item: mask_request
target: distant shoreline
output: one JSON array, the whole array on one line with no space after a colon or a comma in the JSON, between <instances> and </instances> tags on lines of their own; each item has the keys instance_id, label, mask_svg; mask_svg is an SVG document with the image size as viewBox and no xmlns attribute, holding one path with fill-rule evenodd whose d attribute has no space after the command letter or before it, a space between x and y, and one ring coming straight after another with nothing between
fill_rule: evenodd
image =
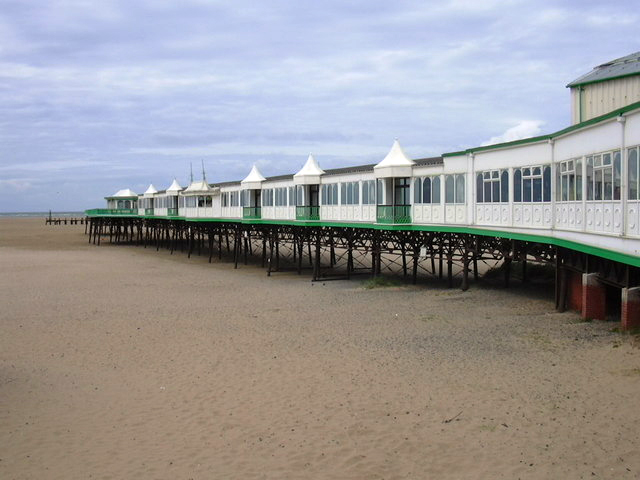
<instances>
[{"instance_id":1,"label":"distant shoreline","mask_svg":"<svg viewBox=\"0 0 640 480\"><path fill-rule=\"evenodd\" d=\"M26 217L30 218L37 217L48 217L50 213L49 210L45 212L0 212L0 217ZM54 211L51 211L51 216L54 217L77 217L84 216L84 211L62 211L58 212Z\"/></svg>"}]
</instances>

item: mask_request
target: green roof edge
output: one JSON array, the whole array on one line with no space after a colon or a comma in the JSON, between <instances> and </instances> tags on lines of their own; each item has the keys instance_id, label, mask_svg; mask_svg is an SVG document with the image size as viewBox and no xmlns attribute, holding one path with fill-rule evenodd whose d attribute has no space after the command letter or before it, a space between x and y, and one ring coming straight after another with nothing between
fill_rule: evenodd
<instances>
[{"instance_id":1,"label":"green roof edge","mask_svg":"<svg viewBox=\"0 0 640 480\"><path fill-rule=\"evenodd\" d=\"M586 85L601 83L607 81L636 76L640 75L640 72L632 72L623 74L595 80L576 83L570 83L565 86L568 88L573 88Z\"/></svg>"}]
</instances>

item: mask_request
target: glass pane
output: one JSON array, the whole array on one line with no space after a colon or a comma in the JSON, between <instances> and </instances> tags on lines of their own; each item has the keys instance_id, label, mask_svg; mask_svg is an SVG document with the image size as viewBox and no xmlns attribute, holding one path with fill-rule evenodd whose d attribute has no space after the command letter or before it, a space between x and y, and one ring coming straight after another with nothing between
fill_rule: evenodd
<instances>
[{"instance_id":1,"label":"glass pane","mask_svg":"<svg viewBox=\"0 0 640 480\"><path fill-rule=\"evenodd\" d=\"M461 204L465 203L465 175L456 175L456 186L455 190L456 196L456 203Z\"/></svg>"},{"instance_id":2,"label":"glass pane","mask_svg":"<svg viewBox=\"0 0 640 480\"><path fill-rule=\"evenodd\" d=\"M359 196L360 186L359 182L354 182L354 197L353 195L354 204L359 204ZM409 192L409 189L407 189L407 192Z\"/></svg>"},{"instance_id":3,"label":"glass pane","mask_svg":"<svg viewBox=\"0 0 640 480\"><path fill-rule=\"evenodd\" d=\"M638 199L638 149L634 148L628 152L628 198L632 200Z\"/></svg>"},{"instance_id":4,"label":"glass pane","mask_svg":"<svg viewBox=\"0 0 640 480\"><path fill-rule=\"evenodd\" d=\"M354 203L353 200L353 183L351 182L350 181L347 185L347 199L346 203L350 205Z\"/></svg>"},{"instance_id":5,"label":"glass pane","mask_svg":"<svg viewBox=\"0 0 640 480\"><path fill-rule=\"evenodd\" d=\"M490 172L486 171L488 172L484 172L483 175L484 179L489 179L490 177Z\"/></svg>"},{"instance_id":6,"label":"glass pane","mask_svg":"<svg viewBox=\"0 0 640 480\"><path fill-rule=\"evenodd\" d=\"M501 174L501 183L500 181L501 189L501 197L500 201L503 202L508 202L509 182L509 177L508 172L507 170L503 170Z\"/></svg>"},{"instance_id":7,"label":"glass pane","mask_svg":"<svg viewBox=\"0 0 640 480\"><path fill-rule=\"evenodd\" d=\"M497 170L492 172L492 178L494 179L498 179L499 177L499 173Z\"/></svg>"},{"instance_id":8,"label":"glass pane","mask_svg":"<svg viewBox=\"0 0 640 480\"><path fill-rule=\"evenodd\" d=\"M594 171L594 200L602 200L603 182L603 178L602 169L598 169Z\"/></svg>"},{"instance_id":9,"label":"glass pane","mask_svg":"<svg viewBox=\"0 0 640 480\"><path fill-rule=\"evenodd\" d=\"M575 168L576 176L576 200L582 200L582 164L581 160L576 160Z\"/></svg>"},{"instance_id":10,"label":"glass pane","mask_svg":"<svg viewBox=\"0 0 640 480\"><path fill-rule=\"evenodd\" d=\"M603 183L604 197L603 195L604 200L612 200L613 186L613 170L610 166L609 168L603 168Z\"/></svg>"},{"instance_id":11,"label":"glass pane","mask_svg":"<svg viewBox=\"0 0 640 480\"><path fill-rule=\"evenodd\" d=\"M614 152L613 159L614 178L613 185L613 196L614 200L620 200L621 196L620 197L621 185L621 157L620 152Z\"/></svg>"},{"instance_id":12,"label":"glass pane","mask_svg":"<svg viewBox=\"0 0 640 480\"><path fill-rule=\"evenodd\" d=\"M567 176L568 180L568 200L573 201L575 201L575 176L574 174L570 174Z\"/></svg>"},{"instance_id":13,"label":"glass pane","mask_svg":"<svg viewBox=\"0 0 640 480\"><path fill-rule=\"evenodd\" d=\"M610 165L611 163L611 156L608 152L607 154L604 154L602 158L602 164L605 165Z\"/></svg>"},{"instance_id":14,"label":"glass pane","mask_svg":"<svg viewBox=\"0 0 640 480\"><path fill-rule=\"evenodd\" d=\"M532 201L535 202L541 202L542 200L542 179L540 178L534 178L533 180L533 184Z\"/></svg>"},{"instance_id":15,"label":"glass pane","mask_svg":"<svg viewBox=\"0 0 640 480\"><path fill-rule=\"evenodd\" d=\"M452 175L446 175L445 178L445 203L453 203L455 198L454 193L454 179Z\"/></svg>"},{"instance_id":16,"label":"glass pane","mask_svg":"<svg viewBox=\"0 0 640 480\"><path fill-rule=\"evenodd\" d=\"M483 198L487 201L485 202L490 202L492 201L491 194L491 182L484 182L483 187Z\"/></svg>"},{"instance_id":17,"label":"glass pane","mask_svg":"<svg viewBox=\"0 0 640 480\"><path fill-rule=\"evenodd\" d=\"M540 175L541 173L541 169L538 167L534 168L533 167L533 171L532 174L535 175Z\"/></svg>"},{"instance_id":18,"label":"glass pane","mask_svg":"<svg viewBox=\"0 0 640 480\"><path fill-rule=\"evenodd\" d=\"M414 185L413 189L414 193L414 204L417 204L421 203L422 197L422 182L419 178L414 180Z\"/></svg>"},{"instance_id":19,"label":"glass pane","mask_svg":"<svg viewBox=\"0 0 640 480\"><path fill-rule=\"evenodd\" d=\"M480 173L478 173L476 179L476 200L478 203L482 203L484 195L483 194L483 175Z\"/></svg>"},{"instance_id":20,"label":"glass pane","mask_svg":"<svg viewBox=\"0 0 640 480\"><path fill-rule=\"evenodd\" d=\"M376 196L378 206L379 205L383 205L384 195L384 186L383 181L379 179L378 181L377 179L377 191Z\"/></svg>"},{"instance_id":21,"label":"glass pane","mask_svg":"<svg viewBox=\"0 0 640 480\"><path fill-rule=\"evenodd\" d=\"M492 184L492 201L495 202L499 202L500 200L500 182L498 181L493 181Z\"/></svg>"},{"instance_id":22,"label":"glass pane","mask_svg":"<svg viewBox=\"0 0 640 480\"><path fill-rule=\"evenodd\" d=\"M521 195L522 179L521 170L517 168L514 172L514 202L521 202L522 200Z\"/></svg>"},{"instance_id":23,"label":"glass pane","mask_svg":"<svg viewBox=\"0 0 640 480\"><path fill-rule=\"evenodd\" d=\"M441 201L440 186L441 181L439 175L438 177L434 177L432 181L432 203L436 204L440 204Z\"/></svg>"},{"instance_id":24,"label":"glass pane","mask_svg":"<svg viewBox=\"0 0 640 480\"><path fill-rule=\"evenodd\" d=\"M532 196L532 182L530 178L526 178L524 179L523 180L523 202L531 202Z\"/></svg>"},{"instance_id":25,"label":"glass pane","mask_svg":"<svg viewBox=\"0 0 640 480\"><path fill-rule=\"evenodd\" d=\"M561 185L560 183L561 191L561 200L563 201L567 201L568 199L568 179L567 175L563 175L561 178Z\"/></svg>"},{"instance_id":26,"label":"glass pane","mask_svg":"<svg viewBox=\"0 0 640 480\"><path fill-rule=\"evenodd\" d=\"M526 177L526 176L530 176L531 172L532 171L528 168L524 168L522 171L522 175Z\"/></svg>"},{"instance_id":27,"label":"glass pane","mask_svg":"<svg viewBox=\"0 0 640 480\"><path fill-rule=\"evenodd\" d=\"M551 202L551 166L546 166L543 170L543 202Z\"/></svg>"},{"instance_id":28,"label":"glass pane","mask_svg":"<svg viewBox=\"0 0 640 480\"><path fill-rule=\"evenodd\" d=\"M424 179L423 184L423 203L427 204L431 203L431 179L428 177Z\"/></svg>"},{"instance_id":29,"label":"glass pane","mask_svg":"<svg viewBox=\"0 0 640 480\"><path fill-rule=\"evenodd\" d=\"M592 166L593 162L591 157L587 157L586 176L587 198L587 200L593 200L594 196L593 174L594 171Z\"/></svg>"}]
</instances>

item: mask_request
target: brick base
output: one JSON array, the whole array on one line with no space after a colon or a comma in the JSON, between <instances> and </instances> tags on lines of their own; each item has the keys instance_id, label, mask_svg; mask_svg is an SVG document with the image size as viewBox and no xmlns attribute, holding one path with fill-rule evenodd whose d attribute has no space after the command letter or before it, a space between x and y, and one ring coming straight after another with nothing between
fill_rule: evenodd
<instances>
[{"instance_id":1,"label":"brick base","mask_svg":"<svg viewBox=\"0 0 640 480\"><path fill-rule=\"evenodd\" d=\"M640 328L640 287L633 288L623 288L622 291L621 326L623 330L628 330Z\"/></svg>"},{"instance_id":2,"label":"brick base","mask_svg":"<svg viewBox=\"0 0 640 480\"><path fill-rule=\"evenodd\" d=\"M579 312L583 311L582 310L583 287L582 286L582 274L576 272L570 271L568 274L568 290L567 307L572 310Z\"/></svg>"},{"instance_id":3,"label":"brick base","mask_svg":"<svg viewBox=\"0 0 640 480\"><path fill-rule=\"evenodd\" d=\"M582 276L582 304L581 315L583 319L589 319L606 320L606 289L604 285L599 282L596 274L590 274L584 273Z\"/></svg>"}]
</instances>

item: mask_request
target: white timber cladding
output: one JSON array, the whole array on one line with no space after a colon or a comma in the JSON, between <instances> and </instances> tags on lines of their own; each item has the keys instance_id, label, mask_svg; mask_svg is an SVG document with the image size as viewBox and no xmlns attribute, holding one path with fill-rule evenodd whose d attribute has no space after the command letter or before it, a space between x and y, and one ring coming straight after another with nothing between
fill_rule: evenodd
<instances>
[{"instance_id":1,"label":"white timber cladding","mask_svg":"<svg viewBox=\"0 0 640 480\"><path fill-rule=\"evenodd\" d=\"M575 124L600 116L633 103L640 101L640 75L632 76L608 80L600 82L578 86L571 89L572 123Z\"/></svg>"},{"instance_id":2,"label":"white timber cladding","mask_svg":"<svg viewBox=\"0 0 640 480\"><path fill-rule=\"evenodd\" d=\"M416 225L457 225L551 236L634 255L640 250L640 107L591 125L539 140L472 149L467 152L446 156L433 164L414 163L407 177L379 177L372 166L347 171L314 173L316 183L301 184L292 177L265 179L254 190L239 182L208 186L208 190L169 194L162 192L138 196L137 207L140 215L165 216L170 208L176 208L179 216L185 218L258 218L262 220L297 220L297 206L316 208L319 221L354 223L408 223ZM381 216L381 210L399 207L403 220L399 222ZM127 202L135 206L135 200L114 197L106 197L110 209ZM309 195L316 190L318 197L312 200ZM311 167L318 165L312 158Z\"/></svg>"}]
</instances>

